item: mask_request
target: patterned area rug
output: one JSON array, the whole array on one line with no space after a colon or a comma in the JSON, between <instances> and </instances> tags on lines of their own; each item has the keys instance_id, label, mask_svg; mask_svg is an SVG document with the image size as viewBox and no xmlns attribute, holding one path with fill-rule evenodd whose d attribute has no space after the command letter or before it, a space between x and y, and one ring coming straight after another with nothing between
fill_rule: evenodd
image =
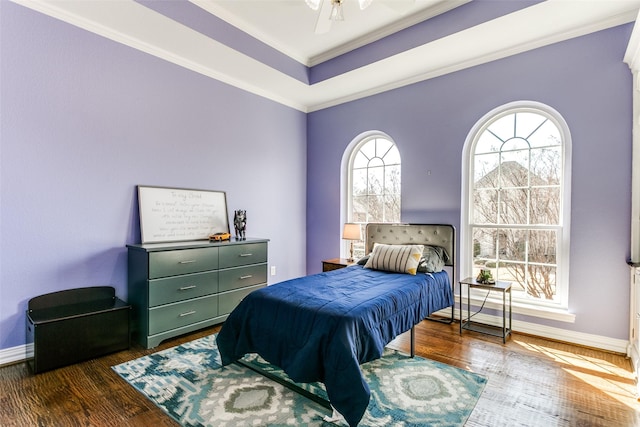
<instances>
[{"instance_id":1,"label":"patterned area rug","mask_svg":"<svg viewBox=\"0 0 640 427\"><path fill-rule=\"evenodd\" d=\"M344 422L335 424L322 420L332 412L319 404L246 367L234 364L222 368L214 334L188 343L115 366L113 370L183 426L319 426L348 425ZM437 362L417 357L412 359L396 351L387 349L383 358L361 366L372 393L369 406L359 426L463 426L478 400L486 383L486 379L476 374ZM287 379L284 372L255 355L247 355L243 362L274 375ZM310 393L326 398L326 393L321 383L297 384Z\"/></svg>"}]
</instances>

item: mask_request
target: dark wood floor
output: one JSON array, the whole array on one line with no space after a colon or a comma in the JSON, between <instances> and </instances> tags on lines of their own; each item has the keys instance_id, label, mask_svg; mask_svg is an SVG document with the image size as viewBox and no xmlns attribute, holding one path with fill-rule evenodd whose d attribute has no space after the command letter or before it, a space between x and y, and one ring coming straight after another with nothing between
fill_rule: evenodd
<instances>
[{"instance_id":1,"label":"dark wood floor","mask_svg":"<svg viewBox=\"0 0 640 427\"><path fill-rule=\"evenodd\" d=\"M462 337L458 334L458 324L448 325L425 321L416 328L416 354L481 374L488 378L487 385L466 426L640 426L639 404L635 396L635 383L630 361L621 355L598 351L516 334L503 345L501 339L466 331ZM215 327L197 333L167 341L155 349L145 350L136 345L132 349L71 366L36 375L31 375L24 362L0 368L0 426L177 426L172 420L112 371L111 366L218 331ZM392 347L408 352L409 336L405 334L391 343Z\"/></svg>"}]
</instances>

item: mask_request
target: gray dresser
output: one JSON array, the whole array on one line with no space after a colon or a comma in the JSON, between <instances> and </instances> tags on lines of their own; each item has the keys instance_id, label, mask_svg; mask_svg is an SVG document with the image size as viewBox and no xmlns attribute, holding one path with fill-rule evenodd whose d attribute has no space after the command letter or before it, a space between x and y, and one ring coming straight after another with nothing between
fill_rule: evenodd
<instances>
[{"instance_id":1,"label":"gray dresser","mask_svg":"<svg viewBox=\"0 0 640 427\"><path fill-rule=\"evenodd\" d=\"M128 245L128 302L132 307L132 326L134 337L146 348L156 347L163 340L223 322L229 314L248 293L267 285L267 261L268 239L250 239L238 241L233 240L225 242L200 241Z\"/></svg>"}]
</instances>

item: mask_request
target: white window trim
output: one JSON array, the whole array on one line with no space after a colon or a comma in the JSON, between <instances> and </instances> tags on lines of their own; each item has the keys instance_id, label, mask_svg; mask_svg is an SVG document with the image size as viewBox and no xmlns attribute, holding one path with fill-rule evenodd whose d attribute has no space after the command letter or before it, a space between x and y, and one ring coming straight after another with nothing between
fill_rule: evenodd
<instances>
[{"instance_id":1,"label":"white window trim","mask_svg":"<svg viewBox=\"0 0 640 427\"><path fill-rule=\"evenodd\" d=\"M376 130L371 130L362 133L353 138L344 150L341 161L340 197L340 227L337 232L341 239L343 223L351 222L350 214L351 210L351 195L352 187L350 171L350 167L353 156L358 147L370 139L378 137L387 139L397 146L394 139L384 132ZM348 253L348 245L342 240L340 252L340 257L346 258Z\"/></svg>"},{"instance_id":2,"label":"white window trim","mask_svg":"<svg viewBox=\"0 0 640 427\"><path fill-rule=\"evenodd\" d=\"M568 126L561 114L548 105L533 101L522 100L505 104L494 109L483 116L472 128L468 134L464 144L462 159L461 176L462 187L461 196L460 265L460 277L468 277L472 275L473 251L472 235L467 227L470 217L470 208L469 197L473 176L470 165L474 142L481 133L493 119L508 112L533 110L534 112L541 111L547 114L554 122L562 134L563 138L564 161L563 180L562 184L563 210L561 217L563 230L562 237L563 244L559 257L562 264L561 274L557 279L561 285L559 298L563 306L558 307L551 307L519 301L513 303L513 312L538 317L571 322L575 321L575 315L569 312L568 304L569 300L569 266L571 195L571 134ZM489 297L488 302L490 308L498 308L497 301ZM481 300L472 297L472 302Z\"/></svg>"}]
</instances>

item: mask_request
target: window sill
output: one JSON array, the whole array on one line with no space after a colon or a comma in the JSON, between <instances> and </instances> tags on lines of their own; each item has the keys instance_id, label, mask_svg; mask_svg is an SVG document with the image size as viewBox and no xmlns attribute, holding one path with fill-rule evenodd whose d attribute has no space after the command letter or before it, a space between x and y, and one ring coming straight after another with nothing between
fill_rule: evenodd
<instances>
[{"instance_id":1,"label":"window sill","mask_svg":"<svg viewBox=\"0 0 640 427\"><path fill-rule=\"evenodd\" d=\"M531 305L520 302L512 302L512 312L516 314L570 323L575 323L575 314L571 313L566 309L562 309ZM492 298L487 298L484 308L502 311L503 306L502 303L502 299ZM471 303L476 309L481 306L484 299L473 295L471 297ZM457 306L459 309L459 295L456 295L456 300ZM466 311L466 294L463 302L464 302Z\"/></svg>"}]
</instances>

